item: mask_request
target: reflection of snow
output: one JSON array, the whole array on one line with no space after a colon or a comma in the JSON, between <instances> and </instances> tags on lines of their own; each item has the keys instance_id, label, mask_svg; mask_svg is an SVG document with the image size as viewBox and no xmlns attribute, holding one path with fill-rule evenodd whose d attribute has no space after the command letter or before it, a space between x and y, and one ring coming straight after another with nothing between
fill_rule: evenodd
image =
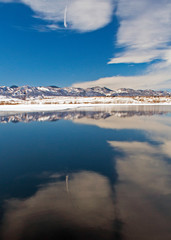
<instances>
[{"instance_id":1,"label":"reflection of snow","mask_svg":"<svg viewBox=\"0 0 171 240\"><path fill-rule=\"evenodd\" d=\"M136 116L141 116L141 117L146 116L159 115L165 115L171 111L171 107L167 106L127 106L106 106L98 106L94 107L92 106L88 108L84 107L78 109L71 110L73 109L62 111L46 111L40 112L42 111L34 112L0 112L0 123L17 122L45 121L56 121L61 119L77 121L78 122L90 124L95 124L99 126L104 121L104 127L109 127L109 122L112 128L117 128L118 118L131 118L126 120L125 125L124 123L125 119L120 121L120 126L124 128L128 128L128 122L132 122L133 126L139 127L138 123L144 122L144 118L142 122L140 117L136 118ZM154 120L151 128L156 125ZM153 119L151 116L151 121ZM136 120L136 125L134 124ZM144 127L147 128L147 126ZM123 127L122 125L123 122Z\"/></svg>"},{"instance_id":2,"label":"reflection of snow","mask_svg":"<svg viewBox=\"0 0 171 240\"><path fill-rule=\"evenodd\" d=\"M121 111L124 109L126 109L123 111L127 112L127 116L133 116L131 117L123 118L125 117L120 118L117 114L112 114L107 118L105 119L101 118L97 120L92 118L86 118L74 119L74 122L89 125L93 125L97 126L101 128L110 129L133 129L144 130L147 134L151 134L151 139L152 137L154 141L164 141L164 139L170 139L171 141L171 133L170 135L171 128L171 124L170 117L166 115L164 118L161 113L170 113L171 111L171 110L170 106L118 106L118 108L114 107L112 112L117 109Z\"/></svg>"}]
</instances>

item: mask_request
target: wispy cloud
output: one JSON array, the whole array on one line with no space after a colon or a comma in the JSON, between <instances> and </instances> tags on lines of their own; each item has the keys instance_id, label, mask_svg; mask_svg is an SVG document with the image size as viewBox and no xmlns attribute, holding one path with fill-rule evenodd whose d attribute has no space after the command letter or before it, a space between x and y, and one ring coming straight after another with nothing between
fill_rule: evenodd
<instances>
[{"instance_id":1,"label":"wispy cloud","mask_svg":"<svg viewBox=\"0 0 171 240\"><path fill-rule=\"evenodd\" d=\"M98 80L85 83L76 84L73 86L88 87L96 85L101 86L107 86L113 89L122 87L141 88L143 89L148 88L158 89L159 88L170 88L171 84L171 1L169 0L119 0L116 13L120 24L118 29L116 43L116 47L123 49L112 58L108 63L110 64L127 63L151 63L141 76L130 76L126 77L122 76L118 76L102 78ZM159 60L157 63L153 60Z\"/></svg>"},{"instance_id":2,"label":"wispy cloud","mask_svg":"<svg viewBox=\"0 0 171 240\"><path fill-rule=\"evenodd\" d=\"M144 89L166 89L171 88L171 70L169 66L167 69L161 69L157 71L155 71L155 70L145 74L136 76L117 76L101 78L95 81L83 82L73 84L72 86L77 87L87 88L88 87L99 86L103 87L106 86L112 89L125 88Z\"/></svg>"},{"instance_id":3,"label":"wispy cloud","mask_svg":"<svg viewBox=\"0 0 171 240\"><path fill-rule=\"evenodd\" d=\"M50 22L52 24L47 24L53 31L54 29L52 29L51 26L57 26L59 23L69 27L68 28L82 32L93 31L103 27L111 21L113 13L114 5L114 0L57 0L18 0L18 2L25 4L31 8L35 12L35 16L43 20ZM67 6L67 24L64 22L66 6ZM17 2L14 0L0 0L0 2Z\"/></svg>"},{"instance_id":4,"label":"wispy cloud","mask_svg":"<svg viewBox=\"0 0 171 240\"><path fill-rule=\"evenodd\" d=\"M117 15L120 22L120 25L117 36L117 43L118 47L123 47L126 49L118 54L108 62L111 63L140 63L149 62L155 59L159 59L171 62L171 54L169 54L171 50L169 46L171 39L171 4L170 0L128 0L119 0L118 4Z\"/></svg>"}]
</instances>

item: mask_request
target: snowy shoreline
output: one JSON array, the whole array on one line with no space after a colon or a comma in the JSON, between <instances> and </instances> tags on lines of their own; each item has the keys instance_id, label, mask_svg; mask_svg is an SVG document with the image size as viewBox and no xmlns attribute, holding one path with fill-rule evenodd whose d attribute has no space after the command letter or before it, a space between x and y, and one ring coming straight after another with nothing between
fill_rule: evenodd
<instances>
[{"instance_id":1,"label":"snowy shoreline","mask_svg":"<svg viewBox=\"0 0 171 240\"><path fill-rule=\"evenodd\" d=\"M112 104L106 103L98 103L96 104L29 104L7 105L0 105L0 112L6 112L10 111L17 112L33 112L38 111L36 112L43 111L56 111L65 110L82 108L87 107L109 106L149 106L171 106L171 103L126 103L118 104L110 103Z\"/></svg>"}]
</instances>

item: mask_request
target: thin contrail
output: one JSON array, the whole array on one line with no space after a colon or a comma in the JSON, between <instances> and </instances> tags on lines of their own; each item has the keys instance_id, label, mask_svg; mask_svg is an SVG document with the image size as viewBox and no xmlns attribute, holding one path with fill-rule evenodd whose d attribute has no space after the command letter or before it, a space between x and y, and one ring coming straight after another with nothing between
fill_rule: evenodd
<instances>
[{"instance_id":1,"label":"thin contrail","mask_svg":"<svg viewBox=\"0 0 171 240\"><path fill-rule=\"evenodd\" d=\"M70 176L66 175L66 191L69 192L69 184L68 183L69 177Z\"/></svg>"},{"instance_id":2,"label":"thin contrail","mask_svg":"<svg viewBox=\"0 0 171 240\"><path fill-rule=\"evenodd\" d=\"M67 28L67 16L68 4L68 0L64 11L64 27Z\"/></svg>"}]
</instances>

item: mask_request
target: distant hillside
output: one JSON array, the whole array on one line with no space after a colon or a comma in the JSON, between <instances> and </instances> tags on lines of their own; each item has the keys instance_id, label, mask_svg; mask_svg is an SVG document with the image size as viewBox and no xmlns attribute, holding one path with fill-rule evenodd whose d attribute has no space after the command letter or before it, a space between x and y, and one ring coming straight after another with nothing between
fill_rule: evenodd
<instances>
[{"instance_id":1,"label":"distant hillside","mask_svg":"<svg viewBox=\"0 0 171 240\"><path fill-rule=\"evenodd\" d=\"M15 85L14 85L10 87L2 86L0 88L0 98L4 97L9 98L27 100L32 99L30 100L37 99L42 99L52 97L60 96L85 97L117 97L134 97L139 96L150 97L160 97L171 96L171 93L167 91L157 91L146 89L148 90L137 90L125 88L118 89L116 90L112 90L105 87L94 87L85 89L81 88L68 87L64 88L60 88L55 86L43 87L39 87L23 86L19 87Z\"/></svg>"}]
</instances>

